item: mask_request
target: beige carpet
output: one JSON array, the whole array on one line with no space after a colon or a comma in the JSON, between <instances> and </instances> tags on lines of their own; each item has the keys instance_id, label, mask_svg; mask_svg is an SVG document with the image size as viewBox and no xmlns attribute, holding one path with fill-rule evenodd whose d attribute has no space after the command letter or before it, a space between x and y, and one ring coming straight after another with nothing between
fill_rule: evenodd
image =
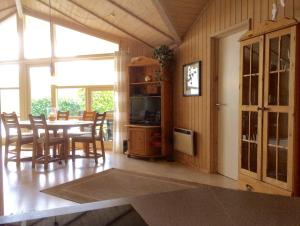
<instances>
[{"instance_id":1,"label":"beige carpet","mask_svg":"<svg viewBox=\"0 0 300 226\"><path fill-rule=\"evenodd\" d=\"M156 193L166 192L185 189L194 188L200 184L167 178L138 173L117 169L110 169L96 174L72 181L56 186L42 190L42 192L65 199L79 203L83 203L120 198L137 196Z\"/></svg>"}]
</instances>

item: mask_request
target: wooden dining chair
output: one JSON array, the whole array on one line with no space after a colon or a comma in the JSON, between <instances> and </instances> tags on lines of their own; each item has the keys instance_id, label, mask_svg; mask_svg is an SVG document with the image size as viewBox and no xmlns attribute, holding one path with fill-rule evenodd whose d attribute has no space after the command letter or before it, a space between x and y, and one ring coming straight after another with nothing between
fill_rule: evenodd
<instances>
[{"instance_id":1,"label":"wooden dining chair","mask_svg":"<svg viewBox=\"0 0 300 226\"><path fill-rule=\"evenodd\" d=\"M44 168L47 169L50 162L59 161L63 160L67 161L67 157L65 153L65 147L66 141L64 137L58 137L52 136L54 135L49 132L49 130L45 116L43 114L39 116L34 116L30 114L29 117L33 132L33 144L34 148L33 154L32 167L34 168L36 163L39 163L44 164ZM57 146L59 147L59 155L54 154L50 155L50 149L51 145L53 148ZM42 134L38 131L43 130Z\"/></svg>"},{"instance_id":2,"label":"wooden dining chair","mask_svg":"<svg viewBox=\"0 0 300 226\"><path fill-rule=\"evenodd\" d=\"M6 163L7 165L8 161L14 161L19 166L21 161L25 161L29 159L30 158L21 158L22 145L29 144L33 143L33 134L31 133L22 133L19 123L18 118L15 112L11 113L7 113L3 112L1 115L1 117L5 130L6 134L5 143L5 165ZM10 146L14 146L16 148L11 149L10 150Z\"/></svg>"},{"instance_id":3,"label":"wooden dining chair","mask_svg":"<svg viewBox=\"0 0 300 226\"><path fill-rule=\"evenodd\" d=\"M91 126L91 132L89 133L85 133L81 135L75 136L72 137L72 156L73 162L75 161L75 157L86 158L94 158L97 165L98 161L98 158L101 157L103 158L103 163L105 160L105 154L103 136L103 125L105 120L106 114L106 112L105 112L101 114L97 112L94 118L93 123ZM76 156L75 153L75 146L76 142L83 143L85 148L87 148L87 150L85 150L85 155ZM97 151L96 142L100 141L101 149L101 153L100 155ZM92 151L90 151L90 147L89 149L90 144L92 144Z\"/></svg>"},{"instance_id":4,"label":"wooden dining chair","mask_svg":"<svg viewBox=\"0 0 300 226\"><path fill-rule=\"evenodd\" d=\"M57 114L57 120L69 120L69 111L58 111Z\"/></svg>"}]
</instances>

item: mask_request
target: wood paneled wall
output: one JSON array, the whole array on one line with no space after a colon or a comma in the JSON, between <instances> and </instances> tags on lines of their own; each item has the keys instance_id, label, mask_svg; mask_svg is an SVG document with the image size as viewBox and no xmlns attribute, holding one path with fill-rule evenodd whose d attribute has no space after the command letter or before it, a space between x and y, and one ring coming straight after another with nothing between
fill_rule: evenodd
<instances>
[{"instance_id":1,"label":"wood paneled wall","mask_svg":"<svg viewBox=\"0 0 300 226\"><path fill-rule=\"evenodd\" d=\"M212 136L212 112L210 109L213 94L211 87L214 83L210 69L211 59L210 47L211 43L211 38L214 34L219 33L250 19L252 27L256 27L263 21L271 18L271 11L273 0L210 0L195 22L184 37L183 42L176 51L176 72L174 75L174 87L173 92L174 102L174 126L194 130L196 133L196 156L190 156L174 151L175 160L207 172L215 171L212 163L217 159L213 159ZM182 97L183 90L182 65L192 62L202 60L202 96L194 97ZM280 5L279 0L277 0L279 10L278 13L278 18L286 17L300 17L300 0L287 0L285 11Z\"/></svg>"}]
</instances>

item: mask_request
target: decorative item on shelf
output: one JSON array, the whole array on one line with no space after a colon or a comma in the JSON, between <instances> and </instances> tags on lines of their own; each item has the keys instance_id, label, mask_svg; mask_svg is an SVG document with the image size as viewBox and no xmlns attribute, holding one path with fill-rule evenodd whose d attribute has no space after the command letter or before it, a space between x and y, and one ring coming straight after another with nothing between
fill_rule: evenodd
<instances>
[{"instance_id":1,"label":"decorative item on shelf","mask_svg":"<svg viewBox=\"0 0 300 226\"><path fill-rule=\"evenodd\" d=\"M272 21L275 21L277 17L277 13L278 11L277 7L277 3L274 1L273 0L272 9Z\"/></svg>"},{"instance_id":2,"label":"decorative item on shelf","mask_svg":"<svg viewBox=\"0 0 300 226\"><path fill-rule=\"evenodd\" d=\"M146 75L144 79L146 83L147 82L151 82L152 78L151 79L151 75Z\"/></svg>"}]
</instances>

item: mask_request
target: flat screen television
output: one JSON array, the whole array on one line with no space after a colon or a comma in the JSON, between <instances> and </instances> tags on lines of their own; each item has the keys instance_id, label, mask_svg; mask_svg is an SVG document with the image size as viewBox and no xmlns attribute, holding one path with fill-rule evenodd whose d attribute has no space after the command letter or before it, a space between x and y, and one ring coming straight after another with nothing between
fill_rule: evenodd
<instances>
[{"instance_id":1,"label":"flat screen television","mask_svg":"<svg viewBox=\"0 0 300 226\"><path fill-rule=\"evenodd\" d=\"M152 125L160 125L160 119L161 99L157 97L154 97L148 96L146 97L131 97L131 106L130 122L131 124Z\"/></svg>"}]
</instances>

